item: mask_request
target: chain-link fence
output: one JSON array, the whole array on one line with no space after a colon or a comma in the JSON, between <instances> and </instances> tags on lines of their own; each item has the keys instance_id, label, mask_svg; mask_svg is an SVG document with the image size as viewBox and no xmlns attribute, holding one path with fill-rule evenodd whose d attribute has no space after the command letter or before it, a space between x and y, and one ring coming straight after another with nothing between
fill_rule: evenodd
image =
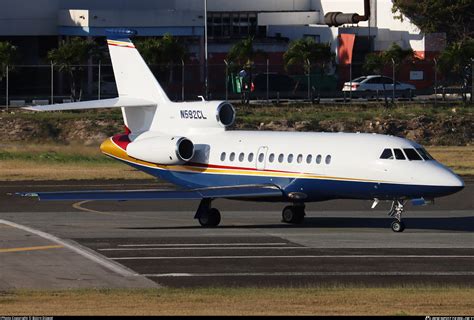
<instances>
[{"instance_id":1,"label":"chain-link fence","mask_svg":"<svg viewBox=\"0 0 474 320\"><path fill-rule=\"evenodd\" d=\"M325 71L315 66L306 69L302 66L294 66L287 68L281 64L259 63L245 69L230 66L224 62L208 65L208 99L226 99L247 102L251 100L270 101L294 100L319 101L323 99L331 99L337 102L359 98L397 101L402 98L407 99L428 99L434 102L451 99L472 100L473 65L466 66L459 74L443 74L437 68L436 60L399 65L395 64L384 66L378 77L367 77L362 64L339 65ZM62 68L53 64L47 65L21 65L7 66L0 80L0 105L15 106L56 103L85 100L103 99L118 96L111 65L98 64L90 65L79 65ZM175 101L196 100L198 96L205 96L205 66L198 64L182 64L152 65L150 68L171 99Z\"/></svg>"}]
</instances>

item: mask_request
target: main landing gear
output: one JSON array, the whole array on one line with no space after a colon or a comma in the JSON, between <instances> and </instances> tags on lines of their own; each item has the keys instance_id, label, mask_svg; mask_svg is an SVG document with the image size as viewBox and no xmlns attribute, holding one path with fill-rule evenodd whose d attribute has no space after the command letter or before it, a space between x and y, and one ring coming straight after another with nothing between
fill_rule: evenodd
<instances>
[{"instance_id":1,"label":"main landing gear","mask_svg":"<svg viewBox=\"0 0 474 320\"><path fill-rule=\"evenodd\" d=\"M395 218L396 220L392 222L391 227L392 231L397 232L403 232L405 228L405 224L401 221L402 219L402 215L406 201L402 202L398 200L393 200L392 205L388 215Z\"/></svg>"},{"instance_id":2,"label":"main landing gear","mask_svg":"<svg viewBox=\"0 0 474 320\"><path fill-rule=\"evenodd\" d=\"M198 219L199 223L204 227L217 227L221 220L221 215L218 209L214 208L211 208L212 199L206 198L201 200L201 202L195 215L195 219Z\"/></svg>"},{"instance_id":3,"label":"main landing gear","mask_svg":"<svg viewBox=\"0 0 474 320\"><path fill-rule=\"evenodd\" d=\"M282 212L282 222L294 224L299 224L303 222L304 221L305 213L305 208L304 204L300 204L302 205L297 205L289 206L285 207Z\"/></svg>"}]
</instances>

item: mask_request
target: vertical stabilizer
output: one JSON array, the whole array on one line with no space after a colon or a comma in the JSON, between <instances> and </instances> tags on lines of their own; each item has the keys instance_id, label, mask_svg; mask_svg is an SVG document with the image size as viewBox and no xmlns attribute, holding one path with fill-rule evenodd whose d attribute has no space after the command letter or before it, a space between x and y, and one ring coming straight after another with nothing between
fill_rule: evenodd
<instances>
[{"instance_id":1,"label":"vertical stabilizer","mask_svg":"<svg viewBox=\"0 0 474 320\"><path fill-rule=\"evenodd\" d=\"M140 98L153 101L158 104L170 101L166 94L129 38L136 32L129 30L111 30L107 39L111 59L119 96L123 96L136 98Z\"/></svg>"}]
</instances>

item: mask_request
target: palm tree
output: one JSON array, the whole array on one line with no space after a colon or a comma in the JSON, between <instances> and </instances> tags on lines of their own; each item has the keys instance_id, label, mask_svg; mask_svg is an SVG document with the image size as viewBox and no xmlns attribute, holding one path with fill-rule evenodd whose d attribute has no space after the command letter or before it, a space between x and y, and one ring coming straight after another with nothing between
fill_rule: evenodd
<instances>
[{"instance_id":1,"label":"palm tree","mask_svg":"<svg viewBox=\"0 0 474 320\"><path fill-rule=\"evenodd\" d=\"M243 80L243 81L247 82L242 84L242 89L244 84L248 87L248 92L247 96L246 103L249 103L251 91L250 89L252 78L252 73L254 65L255 59L259 56L265 57L267 55L264 51L254 48L254 37L251 36L246 39L239 41L232 46L227 55L227 60L229 61L230 67L234 72L237 69L246 71L247 75ZM241 92L245 94L244 90Z\"/></svg>"},{"instance_id":2,"label":"palm tree","mask_svg":"<svg viewBox=\"0 0 474 320\"><path fill-rule=\"evenodd\" d=\"M414 63L417 59L413 50L414 49L402 49L397 43L393 43L390 48L383 52L379 53L370 53L365 57L365 61L363 66L363 70L368 73L375 73L379 74L383 73L384 66L395 64L395 69L398 71L400 67L403 63Z\"/></svg>"},{"instance_id":3,"label":"palm tree","mask_svg":"<svg viewBox=\"0 0 474 320\"><path fill-rule=\"evenodd\" d=\"M94 41L78 37L74 37L67 41L63 40L59 48L50 50L48 53L48 57L53 63L59 67L59 71L66 72L69 76L71 92L71 98L75 101L80 100L82 95L82 88L80 87L84 74L84 66L90 58L100 58L102 53L98 45Z\"/></svg>"},{"instance_id":4,"label":"palm tree","mask_svg":"<svg viewBox=\"0 0 474 320\"><path fill-rule=\"evenodd\" d=\"M4 41L6 42L0 42L0 80L1 82L6 75L6 67L9 66L9 70L11 70L13 64L16 58L17 54L17 47L12 45L11 43Z\"/></svg>"},{"instance_id":5,"label":"palm tree","mask_svg":"<svg viewBox=\"0 0 474 320\"><path fill-rule=\"evenodd\" d=\"M470 60L474 58L474 38L466 41L453 43L442 52L439 58L439 62L438 67L443 73L453 80L464 80L465 83L469 76L469 72L469 65L472 65L472 60Z\"/></svg>"},{"instance_id":6,"label":"palm tree","mask_svg":"<svg viewBox=\"0 0 474 320\"><path fill-rule=\"evenodd\" d=\"M378 53L371 53L366 55L363 67L364 72L368 73L377 74L382 74L386 66L392 65L394 69L395 74L399 72L401 64L414 63L417 59L415 53L412 48L404 49L394 42L386 51ZM385 103L388 104L387 98L386 85L383 81L383 88ZM395 85L394 91L396 87ZM393 95L392 98L393 101Z\"/></svg>"},{"instance_id":7,"label":"palm tree","mask_svg":"<svg viewBox=\"0 0 474 320\"><path fill-rule=\"evenodd\" d=\"M311 88L310 80L311 68L314 66L318 67L322 70L326 70L331 64L334 61L335 55L331 50L331 45L328 43L317 43L313 38L308 37L292 41L284 55L283 55L285 67L287 70L290 66L297 65L302 65L305 73L308 77L308 96ZM299 82L296 83L295 90L299 83Z\"/></svg>"},{"instance_id":8,"label":"palm tree","mask_svg":"<svg viewBox=\"0 0 474 320\"><path fill-rule=\"evenodd\" d=\"M153 38L149 38L138 40L134 43L148 65L160 65L160 70L164 72L169 71L168 81L172 83L173 77L173 65L182 63L182 62L187 60L188 54L187 48L178 41L178 39L169 34L165 34L161 39Z\"/></svg>"},{"instance_id":9,"label":"palm tree","mask_svg":"<svg viewBox=\"0 0 474 320\"><path fill-rule=\"evenodd\" d=\"M293 65L303 65L306 74L309 74L312 65L318 66L323 69L326 69L334 60L335 54L331 51L331 47L329 43L324 44L315 42L314 38L306 37L306 38L295 40L291 42L283 57L284 58L285 68L287 68Z\"/></svg>"}]
</instances>

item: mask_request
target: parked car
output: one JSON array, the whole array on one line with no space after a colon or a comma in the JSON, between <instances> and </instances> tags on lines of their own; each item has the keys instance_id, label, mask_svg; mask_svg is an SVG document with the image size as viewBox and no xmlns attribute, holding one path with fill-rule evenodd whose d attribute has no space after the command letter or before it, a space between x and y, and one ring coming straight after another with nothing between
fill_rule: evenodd
<instances>
[{"instance_id":1,"label":"parked car","mask_svg":"<svg viewBox=\"0 0 474 320\"><path fill-rule=\"evenodd\" d=\"M345 82L342 91L344 92L348 92L352 91L352 95L356 96L365 97L373 97L379 95L383 96L384 94L388 95L389 93L393 91L393 79L385 76L377 75L371 75L367 76L363 76L355 79L350 82ZM395 90L396 96L400 96L408 98L412 98L416 89L413 85L396 81L395 84ZM350 89L352 84L352 90Z\"/></svg>"}]
</instances>

